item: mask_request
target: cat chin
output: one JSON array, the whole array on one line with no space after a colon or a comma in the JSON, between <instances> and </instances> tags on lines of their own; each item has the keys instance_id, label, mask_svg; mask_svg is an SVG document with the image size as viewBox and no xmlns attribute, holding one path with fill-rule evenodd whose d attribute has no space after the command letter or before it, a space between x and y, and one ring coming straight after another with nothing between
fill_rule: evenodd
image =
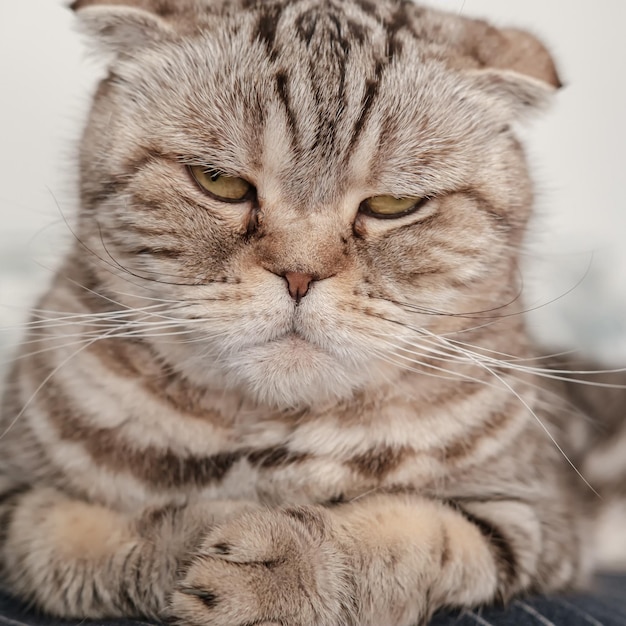
<instances>
[{"instance_id":1,"label":"cat chin","mask_svg":"<svg viewBox=\"0 0 626 626\"><path fill-rule=\"evenodd\" d=\"M225 380L228 385L242 390L256 402L282 409L299 408L319 406L349 398L359 388L368 383L367 367L353 362L347 363L304 340L297 337L290 336L264 345L243 349L227 359Z\"/></svg>"}]
</instances>

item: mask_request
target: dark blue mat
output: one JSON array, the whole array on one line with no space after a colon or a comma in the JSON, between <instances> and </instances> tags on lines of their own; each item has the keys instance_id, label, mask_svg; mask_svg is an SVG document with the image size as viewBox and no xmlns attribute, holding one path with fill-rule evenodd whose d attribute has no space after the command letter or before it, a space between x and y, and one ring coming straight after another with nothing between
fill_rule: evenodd
<instances>
[{"instance_id":1,"label":"dark blue mat","mask_svg":"<svg viewBox=\"0 0 626 626\"><path fill-rule=\"evenodd\" d=\"M431 621L431 626L626 626L626 575L621 576L604 576L598 579L593 591L585 593L565 595L549 598L535 597L516 600L506 609L496 609L492 608L451 614L439 614ZM30 612L7 596L0 594L0 626L153 626L152 622L139 620L95 621L80 620L67 622Z\"/></svg>"},{"instance_id":2,"label":"dark blue mat","mask_svg":"<svg viewBox=\"0 0 626 626\"><path fill-rule=\"evenodd\" d=\"M599 577L592 591L584 593L568 594L551 597L534 597L518 599L505 609L497 608L489 608L471 611L465 611L453 615L447 614L437 615L432 621L430 626L626 626L626 575Z\"/></svg>"}]
</instances>

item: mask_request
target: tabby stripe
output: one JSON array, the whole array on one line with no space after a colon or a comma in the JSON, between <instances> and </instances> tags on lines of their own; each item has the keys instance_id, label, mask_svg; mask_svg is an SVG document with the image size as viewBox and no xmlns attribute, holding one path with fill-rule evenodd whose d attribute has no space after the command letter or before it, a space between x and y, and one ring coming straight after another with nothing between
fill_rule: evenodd
<instances>
[{"instance_id":1,"label":"tabby stripe","mask_svg":"<svg viewBox=\"0 0 626 626\"><path fill-rule=\"evenodd\" d=\"M14 446L12 452L5 452L5 457L9 463L11 458L19 458L22 451L28 451L28 457L32 463L31 468L34 475L45 475L48 486L55 485L65 486L67 481L63 473L51 467L51 459L52 449L47 440L42 441L37 432L37 420L29 420L28 409L24 411L24 407L31 396L31 391L25 393L23 386L28 376L32 376L32 372L38 370L35 359L31 357L19 361L12 373L7 386L3 409L6 415L19 415L23 410L24 414L15 426L20 432L19 438L20 446ZM6 492L6 500L0 496L0 507L13 496L11 490ZM42 343L30 344L29 349L36 350L41 349ZM29 490L25 486L23 490Z\"/></svg>"},{"instance_id":2,"label":"tabby stripe","mask_svg":"<svg viewBox=\"0 0 626 626\"><path fill-rule=\"evenodd\" d=\"M326 521L324 516L318 509L308 506L299 506L284 509L284 514L302 524L313 537L318 537L323 536L326 532Z\"/></svg>"},{"instance_id":3,"label":"tabby stripe","mask_svg":"<svg viewBox=\"0 0 626 626\"><path fill-rule=\"evenodd\" d=\"M272 448L253 451L248 454L248 459L250 463L263 469L270 469L288 466L304 462L310 458L308 454L293 452L282 446L278 446Z\"/></svg>"},{"instance_id":4,"label":"tabby stripe","mask_svg":"<svg viewBox=\"0 0 626 626\"><path fill-rule=\"evenodd\" d=\"M506 211L498 210L498 208L476 189L469 189L458 192L473 200L479 209L487 213L490 217L495 219L500 227L504 227L508 230L512 230L512 225Z\"/></svg>"},{"instance_id":5,"label":"tabby stripe","mask_svg":"<svg viewBox=\"0 0 626 626\"><path fill-rule=\"evenodd\" d=\"M11 525L15 512L19 505L20 497L31 490L30 486L23 485L10 488L0 495L0 551L1 553L8 538L9 529ZM0 563L3 561L0 558Z\"/></svg>"},{"instance_id":6,"label":"tabby stripe","mask_svg":"<svg viewBox=\"0 0 626 626\"><path fill-rule=\"evenodd\" d=\"M150 239L162 236L169 236L176 237L177 235L176 231L170 226L165 229L161 229L149 228L132 223L134 224L124 224L124 231L132 231L132 232ZM149 206L144 202L140 200L143 208L149 208L152 215L154 215L154 211L162 210L166 207L160 206ZM134 194L133 199L138 198Z\"/></svg>"},{"instance_id":7,"label":"tabby stripe","mask_svg":"<svg viewBox=\"0 0 626 626\"><path fill-rule=\"evenodd\" d=\"M127 256L150 256L166 258L176 260L185 255L184 251L169 248L157 245L144 245L140 239L133 241L127 238L125 239L117 235L109 233L107 237L106 247L107 251ZM114 253L112 256L119 262Z\"/></svg>"},{"instance_id":8,"label":"tabby stripe","mask_svg":"<svg viewBox=\"0 0 626 626\"><path fill-rule=\"evenodd\" d=\"M126 175L125 177L112 178L104 181L96 186L92 184L84 184L82 195L83 204L86 209L95 209L97 206L113 197L122 193L127 189L131 181Z\"/></svg>"},{"instance_id":9,"label":"tabby stripe","mask_svg":"<svg viewBox=\"0 0 626 626\"><path fill-rule=\"evenodd\" d=\"M253 35L253 40L258 39L265 45L270 61L274 62L276 60L278 53L276 46L276 33L280 17L280 6L274 5L262 6L259 12L259 21Z\"/></svg>"},{"instance_id":10,"label":"tabby stripe","mask_svg":"<svg viewBox=\"0 0 626 626\"><path fill-rule=\"evenodd\" d=\"M294 24L296 29L296 33L304 44L308 47L315 32L317 23L315 16L311 11L308 11L303 13L296 19Z\"/></svg>"},{"instance_id":11,"label":"tabby stripe","mask_svg":"<svg viewBox=\"0 0 626 626\"><path fill-rule=\"evenodd\" d=\"M456 502L451 502L452 507L468 521L477 527L490 546L491 550L497 569L499 582L498 587L498 591L504 600L510 589L518 578L518 571L519 565L515 551L510 540L499 526L490 521L475 515Z\"/></svg>"},{"instance_id":12,"label":"tabby stripe","mask_svg":"<svg viewBox=\"0 0 626 626\"><path fill-rule=\"evenodd\" d=\"M127 553L122 564L120 572L118 592L117 596L121 605L120 607L124 613L131 613L135 611L138 604L137 590L133 589L133 594L128 583L131 578L130 572L136 566L134 560L136 557L136 552L141 548L141 544L134 544Z\"/></svg>"},{"instance_id":13,"label":"tabby stripe","mask_svg":"<svg viewBox=\"0 0 626 626\"><path fill-rule=\"evenodd\" d=\"M363 475L369 478L383 479L390 473L399 467L409 456L413 456L415 453L413 449L406 447L395 448L388 446L382 446L378 448L373 448L362 454L353 457L346 462L349 467Z\"/></svg>"},{"instance_id":14,"label":"tabby stripe","mask_svg":"<svg viewBox=\"0 0 626 626\"><path fill-rule=\"evenodd\" d=\"M385 26L387 31L387 52L390 60L402 52L402 43L399 39L398 35L403 30L408 31L412 37L417 40L419 39L418 35L412 27L413 18L416 18L422 15L424 11L421 7L417 7L411 3L401 3L396 12L392 15L391 19L385 22ZM409 16L408 12L409 6L413 15Z\"/></svg>"},{"instance_id":15,"label":"tabby stripe","mask_svg":"<svg viewBox=\"0 0 626 626\"><path fill-rule=\"evenodd\" d=\"M440 563L443 570L452 559L453 553L451 547L451 541L450 534L445 524L443 524L441 528L442 538L441 559Z\"/></svg>"},{"instance_id":16,"label":"tabby stripe","mask_svg":"<svg viewBox=\"0 0 626 626\"><path fill-rule=\"evenodd\" d=\"M513 418L517 413L508 404L504 408L498 411L491 412L485 420L469 432L465 432L457 439L447 445L442 452L442 457L447 462L461 461L474 453L477 446L484 440L497 438L499 433L510 424Z\"/></svg>"},{"instance_id":17,"label":"tabby stripe","mask_svg":"<svg viewBox=\"0 0 626 626\"><path fill-rule=\"evenodd\" d=\"M168 449L161 449L151 446L140 449L136 448L119 436L114 430L90 426L81 419L71 401L54 382L50 382L40 391L38 401L47 411L61 439L65 441L82 445L95 464L116 472L126 471L145 483L158 488L173 489L188 485L202 487L221 482L234 465L244 457L244 451L230 451L204 457L192 455L184 457Z\"/></svg>"},{"instance_id":18,"label":"tabby stripe","mask_svg":"<svg viewBox=\"0 0 626 626\"><path fill-rule=\"evenodd\" d=\"M98 583L100 576L94 575L91 581L91 597L90 604L91 606L95 605L101 611L107 604L104 598L105 595L109 595L105 591L101 590Z\"/></svg>"},{"instance_id":19,"label":"tabby stripe","mask_svg":"<svg viewBox=\"0 0 626 626\"><path fill-rule=\"evenodd\" d=\"M182 205L188 207L192 210L206 211L206 206L191 194L186 193L182 186L176 190L176 196L165 196L162 198L156 198L145 190L141 191L137 190L133 192L129 199L129 203L132 204L135 211L145 213L151 222L163 215L172 216L172 202L176 201L176 205ZM147 234L159 234L180 235L179 228L172 228L171 222L168 221L167 230L161 231L152 231L148 229L143 230ZM217 213L210 212L205 214L211 221L218 224L222 222L223 218ZM141 227L135 225L135 229L139 232Z\"/></svg>"},{"instance_id":20,"label":"tabby stripe","mask_svg":"<svg viewBox=\"0 0 626 626\"><path fill-rule=\"evenodd\" d=\"M111 339L98 340L87 348L88 352L94 355L106 369L119 376L126 378L131 377L136 379L138 384L155 399L180 414L215 424L223 424L224 420L220 413L204 406L201 401L202 391L194 386L183 376L176 373L160 362L158 357L147 343L138 338L121 340Z\"/></svg>"},{"instance_id":21,"label":"tabby stripe","mask_svg":"<svg viewBox=\"0 0 626 626\"><path fill-rule=\"evenodd\" d=\"M74 605L74 598L69 597L72 589L68 581L72 581L73 571L73 564L69 563L58 563L52 570L51 576L52 580L50 585L50 588L61 590L61 596L63 605L66 611L69 613Z\"/></svg>"},{"instance_id":22,"label":"tabby stripe","mask_svg":"<svg viewBox=\"0 0 626 626\"><path fill-rule=\"evenodd\" d=\"M0 507L10 504L12 500L17 499L21 495L25 493L31 489L31 487L26 485L18 485L0 493Z\"/></svg>"},{"instance_id":23,"label":"tabby stripe","mask_svg":"<svg viewBox=\"0 0 626 626\"><path fill-rule=\"evenodd\" d=\"M119 195L128 189L133 179L132 176L154 162L169 157L150 151L145 151L147 152L138 158L128 160L124 165L127 171L125 174L111 174L101 182L92 182L90 179L89 183L84 185L82 197L86 208L92 209L114 196Z\"/></svg>"},{"instance_id":24,"label":"tabby stripe","mask_svg":"<svg viewBox=\"0 0 626 626\"><path fill-rule=\"evenodd\" d=\"M347 29L350 35L347 41L356 40L361 45L365 44L367 37L367 32L364 26L353 21L348 19L346 23Z\"/></svg>"},{"instance_id":25,"label":"tabby stripe","mask_svg":"<svg viewBox=\"0 0 626 626\"><path fill-rule=\"evenodd\" d=\"M286 73L281 71L276 74L275 78L277 91L281 102L286 112L288 126L290 133L293 147L297 147L299 144L297 126L297 116L291 107L289 87L288 84L288 77Z\"/></svg>"},{"instance_id":26,"label":"tabby stripe","mask_svg":"<svg viewBox=\"0 0 626 626\"><path fill-rule=\"evenodd\" d=\"M354 0L354 4L356 4L362 11L362 12L371 17L378 19L379 17L379 13L375 2L371 2L368 0Z\"/></svg>"},{"instance_id":27,"label":"tabby stripe","mask_svg":"<svg viewBox=\"0 0 626 626\"><path fill-rule=\"evenodd\" d=\"M150 256L159 258L163 258L171 260L178 260L185 255L185 252L177 250L163 248L145 247L146 246L140 248L127 250L128 253L139 256Z\"/></svg>"},{"instance_id":28,"label":"tabby stripe","mask_svg":"<svg viewBox=\"0 0 626 626\"><path fill-rule=\"evenodd\" d=\"M277 447L258 450L242 449L205 456L192 455L182 456L170 450L149 446L145 448L136 448L113 430L91 426L79 417L75 408L59 386L51 382L41 390L39 401L46 408L59 435L63 440L82 445L96 464L117 472L126 471L151 486L169 489L192 485L202 487L221 482L236 463L246 459L253 465L265 469L283 467L304 462L309 458L307 454L293 453L283 447Z\"/></svg>"},{"instance_id":29,"label":"tabby stripe","mask_svg":"<svg viewBox=\"0 0 626 626\"><path fill-rule=\"evenodd\" d=\"M102 283L94 268L74 257L70 257L66 265L68 269L64 268L53 286L53 291L58 298L59 310L66 310L68 295L63 291L70 290L69 299L75 299L82 309L73 312L101 313L117 311L121 307L116 303L117 297L114 293L109 293Z\"/></svg>"},{"instance_id":30,"label":"tabby stripe","mask_svg":"<svg viewBox=\"0 0 626 626\"><path fill-rule=\"evenodd\" d=\"M351 156L356 146L360 136L368 120L375 101L379 93L381 79L383 71L383 65L380 61L376 63L375 74L375 78L366 82L359 116L356 121L354 126L352 136L347 151L347 156Z\"/></svg>"}]
</instances>

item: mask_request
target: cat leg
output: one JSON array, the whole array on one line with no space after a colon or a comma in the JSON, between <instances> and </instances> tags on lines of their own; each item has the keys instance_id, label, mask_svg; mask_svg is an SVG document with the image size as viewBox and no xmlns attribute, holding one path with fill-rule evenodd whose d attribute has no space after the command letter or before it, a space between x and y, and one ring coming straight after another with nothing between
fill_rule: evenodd
<instances>
[{"instance_id":1,"label":"cat leg","mask_svg":"<svg viewBox=\"0 0 626 626\"><path fill-rule=\"evenodd\" d=\"M0 584L10 593L33 604L43 611L61 617L89 618L135 616L162 617L181 564L212 525L248 508L247 504L222 502L200 503L182 508L167 508L148 511L136 517L71 498L53 489L35 488L30 490L18 489L0 494Z\"/></svg>"},{"instance_id":2,"label":"cat leg","mask_svg":"<svg viewBox=\"0 0 626 626\"><path fill-rule=\"evenodd\" d=\"M534 508L518 502L480 502L457 505L397 495L381 495L328 509L312 506L246 513L210 531L172 598L172 614L183 623L200 626L240 626L274 621L284 626L413 626L425 623L439 607L471 607L507 598L530 587L544 590L566 586L574 577L577 569L569 554L556 546L567 545L570 552L577 553L566 525L548 531ZM552 531L562 534L559 540L549 535Z\"/></svg>"}]
</instances>

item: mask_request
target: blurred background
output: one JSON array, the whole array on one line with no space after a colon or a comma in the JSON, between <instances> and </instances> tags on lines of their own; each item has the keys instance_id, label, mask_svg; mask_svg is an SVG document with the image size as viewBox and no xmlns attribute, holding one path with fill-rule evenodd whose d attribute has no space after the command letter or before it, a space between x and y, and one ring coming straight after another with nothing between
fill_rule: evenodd
<instances>
[{"instance_id":1,"label":"blurred background","mask_svg":"<svg viewBox=\"0 0 626 626\"><path fill-rule=\"evenodd\" d=\"M497 25L511 25L528 28L550 45L567 88L559 93L551 110L522 130L537 184L537 213L530 229L524 257L525 295L532 330L548 347L581 349L613 365L626 365L626 204L622 187L626 174L626 80L626 2L622 0L506 0L431 0L432 6L488 19ZM75 209L77 143L94 87L103 70L97 59L91 58L73 27L73 15L60 0L29 0L22 2L3 0L0 4L0 353L0 362L6 361L6 350L20 335L19 325L37 293L45 286L60 254L71 237L64 219L71 219Z\"/></svg>"}]
</instances>

